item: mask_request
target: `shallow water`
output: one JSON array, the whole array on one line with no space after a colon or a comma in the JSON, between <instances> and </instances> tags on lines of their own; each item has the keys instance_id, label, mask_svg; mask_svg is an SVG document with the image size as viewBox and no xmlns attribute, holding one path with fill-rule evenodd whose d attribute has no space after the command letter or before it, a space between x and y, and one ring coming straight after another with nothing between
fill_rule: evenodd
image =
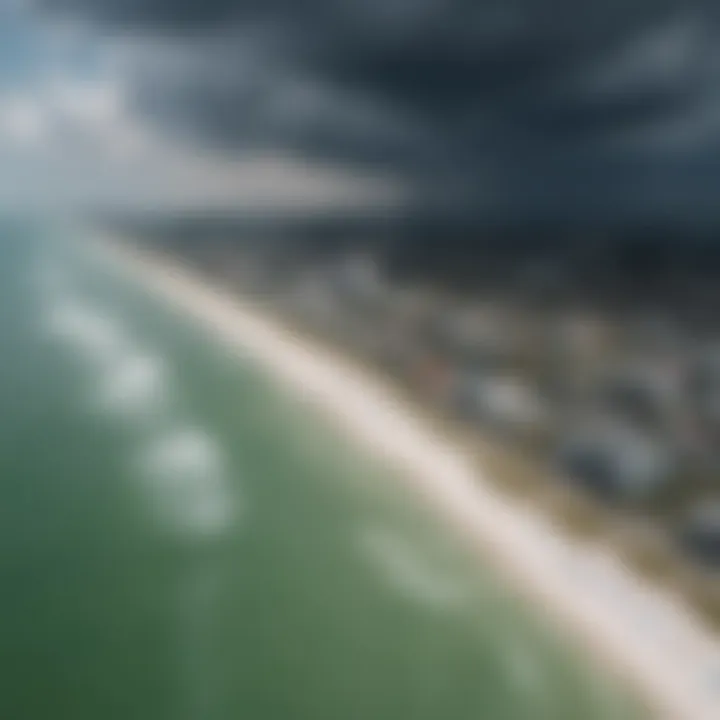
<instances>
[{"instance_id":1,"label":"shallow water","mask_svg":"<svg viewBox=\"0 0 720 720\"><path fill-rule=\"evenodd\" d=\"M0 717L22 720L220 720L243 718L258 720L395 720L640 718L626 691L586 664L516 599L377 462L359 454L299 400L289 397L258 370L228 353L201 328L132 285L56 232L10 224L0 227L0 555L2 619Z\"/></svg>"}]
</instances>

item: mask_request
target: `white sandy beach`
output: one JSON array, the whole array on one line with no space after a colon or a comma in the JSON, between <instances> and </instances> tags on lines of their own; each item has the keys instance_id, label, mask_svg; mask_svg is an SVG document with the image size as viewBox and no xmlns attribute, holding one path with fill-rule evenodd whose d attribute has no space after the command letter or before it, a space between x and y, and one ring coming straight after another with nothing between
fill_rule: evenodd
<instances>
[{"instance_id":1,"label":"white sandy beach","mask_svg":"<svg viewBox=\"0 0 720 720\"><path fill-rule=\"evenodd\" d=\"M300 340L281 325L230 295L208 286L181 265L128 250L108 241L96 245L115 265L126 269L140 282L215 330L222 340L258 362L336 421L357 443L387 458L425 499L476 542L480 553L498 565L518 586L557 617L568 630L635 683L658 717L674 720L720 720L720 640L694 618L682 603L646 585L601 547L582 546L563 538L545 519L495 492L468 456L432 431L420 418L416 418L390 386L369 372L342 358Z\"/></svg>"}]
</instances>

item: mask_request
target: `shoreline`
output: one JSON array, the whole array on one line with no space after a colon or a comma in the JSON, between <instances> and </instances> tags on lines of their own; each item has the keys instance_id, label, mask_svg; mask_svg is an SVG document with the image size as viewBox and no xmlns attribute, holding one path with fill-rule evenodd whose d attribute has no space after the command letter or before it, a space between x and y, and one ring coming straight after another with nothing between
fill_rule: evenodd
<instances>
[{"instance_id":1,"label":"shoreline","mask_svg":"<svg viewBox=\"0 0 720 720\"><path fill-rule=\"evenodd\" d=\"M688 608L636 577L603 547L569 541L545 518L494 490L470 456L434 432L386 382L346 358L298 337L280 323L243 303L241 297L216 287L166 256L154 257L151 253L122 247L111 238L100 238L93 244L138 282L216 331L221 340L250 357L296 394L300 393L347 433L355 443L388 460L420 497L474 542L483 561L494 564L524 594L572 630L595 655L625 673L653 713L669 720L709 720L720 717L720 641L692 618Z\"/></svg>"}]
</instances>

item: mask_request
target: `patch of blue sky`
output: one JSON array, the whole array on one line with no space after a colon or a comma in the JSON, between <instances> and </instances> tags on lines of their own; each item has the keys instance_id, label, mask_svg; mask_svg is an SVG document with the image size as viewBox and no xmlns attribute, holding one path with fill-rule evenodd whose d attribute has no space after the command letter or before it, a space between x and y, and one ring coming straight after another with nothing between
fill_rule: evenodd
<instances>
[{"instance_id":1,"label":"patch of blue sky","mask_svg":"<svg viewBox=\"0 0 720 720\"><path fill-rule=\"evenodd\" d=\"M90 79L98 74L100 54L96 42L91 42L89 37L68 33L66 28L59 28L37 18L17 3L10 3L0 0L0 90L11 91L23 90L53 75L71 76L80 79Z\"/></svg>"}]
</instances>

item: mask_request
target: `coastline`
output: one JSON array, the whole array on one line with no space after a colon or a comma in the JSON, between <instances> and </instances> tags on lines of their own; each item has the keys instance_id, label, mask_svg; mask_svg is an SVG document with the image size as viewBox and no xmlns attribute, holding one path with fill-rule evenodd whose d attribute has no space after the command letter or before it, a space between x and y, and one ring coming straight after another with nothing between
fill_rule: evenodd
<instances>
[{"instance_id":1,"label":"coastline","mask_svg":"<svg viewBox=\"0 0 720 720\"><path fill-rule=\"evenodd\" d=\"M433 432L385 381L338 353L330 353L293 334L289 329L242 302L236 295L216 288L171 259L122 247L110 238L100 238L93 244L136 280L217 332L219 338L252 358L296 394L302 393L359 444L390 461L412 488L478 546L478 553L487 562L494 562L515 585L583 639L585 645L628 676L657 716L675 720L709 720L720 717L720 642L694 620L684 606L643 583L603 548L568 541L544 518L495 491L469 456Z\"/></svg>"}]
</instances>

